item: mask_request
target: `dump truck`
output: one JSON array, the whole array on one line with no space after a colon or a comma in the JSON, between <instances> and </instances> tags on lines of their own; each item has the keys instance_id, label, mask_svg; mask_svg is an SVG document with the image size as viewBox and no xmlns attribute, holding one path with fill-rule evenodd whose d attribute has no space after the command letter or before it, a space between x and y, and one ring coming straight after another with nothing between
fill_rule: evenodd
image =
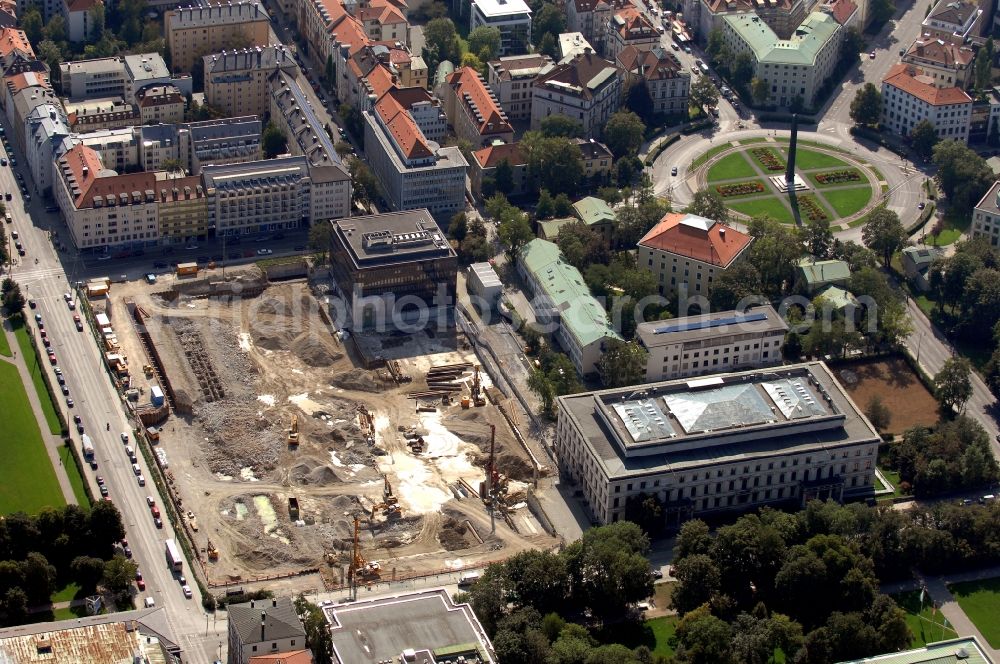
<instances>
[{"instance_id":1,"label":"dump truck","mask_svg":"<svg viewBox=\"0 0 1000 664\"><path fill-rule=\"evenodd\" d=\"M178 263L176 270L176 276L181 277L179 276L197 275L199 271L198 263L194 262L189 262L185 263Z\"/></svg>"},{"instance_id":2,"label":"dump truck","mask_svg":"<svg viewBox=\"0 0 1000 664\"><path fill-rule=\"evenodd\" d=\"M164 401L164 397L163 393L161 389L158 385L153 385L150 389L151 402L153 406L158 407L162 405Z\"/></svg>"},{"instance_id":3,"label":"dump truck","mask_svg":"<svg viewBox=\"0 0 1000 664\"><path fill-rule=\"evenodd\" d=\"M289 497L288 502L289 517L293 521L299 520L300 512L299 503L296 497Z\"/></svg>"}]
</instances>

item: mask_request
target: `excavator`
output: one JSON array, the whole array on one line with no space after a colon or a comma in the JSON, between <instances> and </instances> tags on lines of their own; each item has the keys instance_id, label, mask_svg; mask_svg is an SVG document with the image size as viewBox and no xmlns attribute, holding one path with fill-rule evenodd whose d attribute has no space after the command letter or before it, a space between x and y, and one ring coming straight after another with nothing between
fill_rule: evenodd
<instances>
[{"instance_id":1,"label":"excavator","mask_svg":"<svg viewBox=\"0 0 1000 664\"><path fill-rule=\"evenodd\" d=\"M381 567L379 563L374 561L367 561L361 554L359 537L360 527L360 519L355 515L354 520L353 553L351 563L349 569L349 577L352 582L356 583L360 582L365 583L379 580L381 573Z\"/></svg>"},{"instance_id":2,"label":"excavator","mask_svg":"<svg viewBox=\"0 0 1000 664\"><path fill-rule=\"evenodd\" d=\"M392 489L387 476L384 476L384 480L383 501L379 504L373 505L371 512L371 518L373 521L379 509L383 511L383 515L387 518L391 518L400 516L401 510L398 500L393 494Z\"/></svg>"},{"instance_id":3,"label":"excavator","mask_svg":"<svg viewBox=\"0 0 1000 664\"><path fill-rule=\"evenodd\" d=\"M291 426L288 432L287 439L288 445L295 446L299 444L298 421L296 413L291 415Z\"/></svg>"},{"instance_id":4,"label":"excavator","mask_svg":"<svg viewBox=\"0 0 1000 664\"><path fill-rule=\"evenodd\" d=\"M214 546L210 538L207 543L207 553L209 561L214 562L218 560L219 556L219 552L218 548Z\"/></svg>"},{"instance_id":5,"label":"excavator","mask_svg":"<svg viewBox=\"0 0 1000 664\"><path fill-rule=\"evenodd\" d=\"M480 407L486 405L486 399L482 388L480 376L480 366L475 364L472 385L472 401L475 406Z\"/></svg>"}]
</instances>

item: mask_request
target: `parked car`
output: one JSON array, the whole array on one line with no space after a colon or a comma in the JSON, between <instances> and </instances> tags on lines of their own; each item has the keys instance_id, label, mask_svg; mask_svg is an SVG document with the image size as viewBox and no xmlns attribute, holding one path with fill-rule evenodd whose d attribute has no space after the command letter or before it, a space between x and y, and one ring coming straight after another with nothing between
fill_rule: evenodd
<instances>
[{"instance_id":1,"label":"parked car","mask_svg":"<svg viewBox=\"0 0 1000 664\"><path fill-rule=\"evenodd\" d=\"M257 255L270 255L274 252L270 249L269 249L263 248L265 249L261 249L257 250Z\"/></svg>"},{"instance_id":2,"label":"parked car","mask_svg":"<svg viewBox=\"0 0 1000 664\"><path fill-rule=\"evenodd\" d=\"M109 495L109 491L106 485L101 483L100 488L100 493L102 497L108 497Z\"/></svg>"}]
</instances>

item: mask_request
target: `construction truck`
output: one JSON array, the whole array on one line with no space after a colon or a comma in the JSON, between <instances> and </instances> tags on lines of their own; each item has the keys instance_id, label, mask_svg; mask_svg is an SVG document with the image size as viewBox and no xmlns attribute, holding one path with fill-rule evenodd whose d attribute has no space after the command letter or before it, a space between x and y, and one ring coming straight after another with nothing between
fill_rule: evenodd
<instances>
[{"instance_id":1,"label":"construction truck","mask_svg":"<svg viewBox=\"0 0 1000 664\"><path fill-rule=\"evenodd\" d=\"M215 547L211 540L208 540L207 545L207 553L209 561L214 562L218 561L219 555L219 551L217 547Z\"/></svg>"},{"instance_id":2,"label":"construction truck","mask_svg":"<svg viewBox=\"0 0 1000 664\"><path fill-rule=\"evenodd\" d=\"M360 529L360 519L355 515L354 520L353 551L351 563L349 567L349 578L354 583L365 583L379 580L381 573L381 567L379 563L375 561L367 561L362 555L360 549L360 541L359 537Z\"/></svg>"},{"instance_id":3,"label":"construction truck","mask_svg":"<svg viewBox=\"0 0 1000 664\"><path fill-rule=\"evenodd\" d=\"M297 415L292 414L291 419L291 426L288 431L287 438L288 445L295 446L299 444L298 422Z\"/></svg>"}]
</instances>

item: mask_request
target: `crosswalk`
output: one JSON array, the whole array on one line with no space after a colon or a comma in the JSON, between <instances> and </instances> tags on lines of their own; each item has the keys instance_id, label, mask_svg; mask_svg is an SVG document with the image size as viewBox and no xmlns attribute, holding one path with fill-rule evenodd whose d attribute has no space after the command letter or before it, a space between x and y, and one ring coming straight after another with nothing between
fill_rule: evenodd
<instances>
[{"instance_id":1,"label":"crosswalk","mask_svg":"<svg viewBox=\"0 0 1000 664\"><path fill-rule=\"evenodd\" d=\"M65 278L65 273L61 267L52 267L50 268L26 269L14 269L14 275L19 283L23 284L30 283L34 283L52 278L53 277Z\"/></svg>"}]
</instances>

